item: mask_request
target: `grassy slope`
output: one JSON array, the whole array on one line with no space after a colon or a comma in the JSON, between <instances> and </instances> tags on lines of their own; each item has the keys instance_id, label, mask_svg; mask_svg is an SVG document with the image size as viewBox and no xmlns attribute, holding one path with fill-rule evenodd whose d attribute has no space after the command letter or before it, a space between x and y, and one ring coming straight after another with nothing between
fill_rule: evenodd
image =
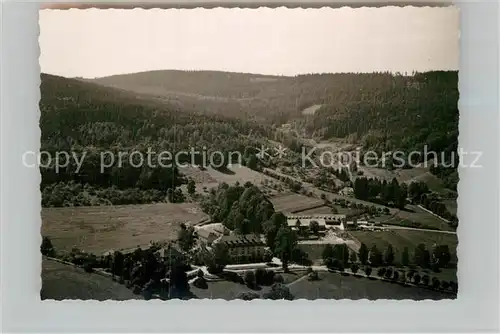
<instances>
[{"instance_id":1,"label":"grassy slope","mask_svg":"<svg viewBox=\"0 0 500 334\"><path fill-rule=\"evenodd\" d=\"M112 281L111 278L85 272L81 269L52 260L44 259L42 262L42 284L41 295L42 299L53 299L57 300L72 299L78 299L87 300L92 299L101 301L110 299L115 300L142 299L141 297L133 294L131 290L128 289L124 286Z\"/></svg>"}]
</instances>

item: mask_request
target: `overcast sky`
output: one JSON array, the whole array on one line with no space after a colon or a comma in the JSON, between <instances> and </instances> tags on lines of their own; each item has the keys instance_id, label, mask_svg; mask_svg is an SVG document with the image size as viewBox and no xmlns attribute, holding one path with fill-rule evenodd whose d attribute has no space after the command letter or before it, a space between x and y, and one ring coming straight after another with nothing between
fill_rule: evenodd
<instances>
[{"instance_id":1,"label":"overcast sky","mask_svg":"<svg viewBox=\"0 0 500 334\"><path fill-rule=\"evenodd\" d=\"M404 7L366 8L351 9L346 7L338 9L327 8L306 10L281 8L275 9L218 9L120 10L44 10L40 12L40 63L42 72L70 77L94 77L161 69L198 69L285 75L293 75L302 73L396 71L401 72L458 69L459 49L459 12L457 8Z\"/></svg>"}]
</instances>

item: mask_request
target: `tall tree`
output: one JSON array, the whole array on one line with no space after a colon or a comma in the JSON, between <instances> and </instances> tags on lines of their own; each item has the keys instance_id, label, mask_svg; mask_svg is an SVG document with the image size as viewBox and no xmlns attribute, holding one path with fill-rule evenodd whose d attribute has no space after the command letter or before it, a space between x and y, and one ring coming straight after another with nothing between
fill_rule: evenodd
<instances>
[{"instance_id":1,"label":"tall tree","mask_svg":"<svg viewBox=\"0 0 500 334\"><path fill-rule=\"evenodd\" d=\"M391 244L389 244L385 252L384 257L385 263L388 265L392 265L394 261L394 252L393 248Z\"/></svg>"},{"instance_id":2,"label":"tall tree","mask_svg":"<svg viewBox=\"0 0 500 334\"><path fill-rule=\"evenodd\" d=\"M380 266L382 263L382 254L374 244L370 250L370 254L369 257L371 265L376 266Z\"/></svg>"},{"instance_id":3,"label":"tall tree","mask_svg":"<svg viewBox=\"0 0 500 334\"><path fill-rule=\"evenodd\" d=\"M275 247L275 253L281 261L283 266L283 269L286 273L288 270L288 264L292 257L294 251L297 245L297 237L296 233L287 226L284 226L279 229L276 236Z\"/></svg>"},{"instance_id":4,"label":"tall tree","mask_svg":"<svg viewBox=\"0 0 500 334\"><path fill-rule=\"evenodd\" d=\"M408 266L409 264L409 251L408 247L404 247L404 248L401 255L401 264L404 266Z\"/></svg>"},{"instance_id":5,"label":"tall tree","mask_svg":"<svg viewBox=\"0 0 500 334\"><path fill-rule=\"evenodd\" d=\"M358 257L361 263L364 265L368 262L369 252L368 248L367 248L366 244L362 243L361 244L358 253Z\"/></svg>"},{"instance_id":6,"label":"tall tree","mask_svg":"<svg viewBox=\"0 0 500 334\"><path fill-rule=\"evenodd\" d=\"M187 186L187 190L189 195L193 196L194 195L196 191L196 187L195 182L193 179L189 179Z\"/></svg>"}]
</instances>

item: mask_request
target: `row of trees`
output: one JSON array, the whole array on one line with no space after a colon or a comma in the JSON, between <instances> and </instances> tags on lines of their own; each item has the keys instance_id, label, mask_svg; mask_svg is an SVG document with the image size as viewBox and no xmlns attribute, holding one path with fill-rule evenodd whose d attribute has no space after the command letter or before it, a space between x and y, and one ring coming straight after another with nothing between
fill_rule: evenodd
<instances>
[{"instance_id":1,"label":"row of trees","mask_svg":"<svg viewBox=\"0 0 500 334\"><path fill-rule=\"evenodd\" d=\"M384 265L390 266L396 264L395 251L392 245L388 244L386 249L382 252L374 244L369 250L365 243L361 243L360 247L358 252L350 251L346 244L326 245L323 251L322 256L324 264L328 267L338 268L340 267L345 268L350 263L355 263L359 261L363 266L369 264L376 267ZM431 268L436 269L448 267L452 259L448 245L435 245L430 252L424 244L418 244L414 251L412 260L410 257L410 252L408 247L404 247L401 253L401 258L399 263L404 266L408 266L412 264L425 268Z\"/></svg>"}]
</instances>

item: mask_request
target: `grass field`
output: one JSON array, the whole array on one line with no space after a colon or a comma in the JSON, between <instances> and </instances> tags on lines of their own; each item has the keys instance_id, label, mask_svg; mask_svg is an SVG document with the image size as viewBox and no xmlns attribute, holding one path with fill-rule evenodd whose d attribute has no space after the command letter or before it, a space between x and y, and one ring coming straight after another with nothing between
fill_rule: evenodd
<instances>
[{"instance_id":1,"label":"grass field","mask_svg":"<svg viewBox=\"0 0 500 334\"><path fill-rule=\"evenodd\" d=\"M108 299L117 300L142 299L141 296L134 295L131 290L122 285L112 281L111 278L101 276L97 274L93 274L87 273L81 269L52 260L44 259L42 262L42 271L41 275L42 279L41 299L48 299L60 300L69 299L78 299L87 300L91 299L103 301Z\"/></svg>"},{"instance_id":2,"label":"grass field","mask_svg":"<svg viewBox=\"0 0 500 334\"><path fill-rule=\"evenodd\" d=\"M305 215L326 214L332 214L332 210L330 207L326 206L323 206L315 208L312 209L308 209L300 212L301 215ZM349 211L349 209L346 209L346 211ZM340 210L339 211L339 213L342 213Z\"/></svg>"},{"instance_id":3,"label":"grass field","mask_svg":"<svg viewBox=\"0 0 500 334\"><path fill-rule=\"evenodd\" d=\"M185 222L195 223L208 217L196 204L187 203L181 204L174 204L163 203L159 204L112 206L52 208L42 208L42 235L49 236L56 250L70 251L73 247L99 254L109 250L126 249L149 244L151 241L170 240L175 238L180 223Z\"/></svg>"},{"instance_id":4,"label":"grass field","mask_svg":"<svg viewBox=\"0 0 500 334\"><path fill-rule=\"evenodd\" d=\"M285 194L281 194L270 199L276 211L282 211L283 213L287 213L300 212L308 210L310 208L318 207L323 205L324 201L316 198L308 197L303 195L293 193L289 193Z\"/></svg>"},{"instance_id":5,"label":"grass field","mask_svg":"<svg viewBox=\"0 0 500 334\"><path fill-rule=\"evenodd\" d=\"M429 299L436 300L448 298L452 298L452 295L415 287L408 287L392 283L351 276L344 276L337 273L319 272L319 281L300 280L290 285L290 290L296 299L367 299L371 300L382 299L393 299L400 300L405 299L422 300Z\"/></svg>"},{"instance_id":6,"label":"grass field","mask_svg":"<svg viewBox=\"0 0 500 334\"><path fill-rule=\"evenodd\" d=\"M404 219L416 222L442 230L449 231L453 230L448 223L437 217L423 210L417 206L409 204L405 206L405 210L401 210L396 213L395 217L404 220Z\"/></svg>"},{"instance_id":7,"label":"grass field","mask_svg":"<svg viewBox=\"0 0 500 334\"><path fill-rule=\"evenodd\" d=\"M457 262L456 249L458 244L458 240L456 234L449 234L427 231L409 230L399 229L397 230L393 230L373 232L369 231L350 231L349 233L361 242L366 244L370 248L375 244L379 250L384 251L387 247L389 243L393 246L395 253L395 261L398 262L401 260L401 253L405 247L408 247L410 252L410 260L412 259L413 253L416 246L421 243L425 244L430 251L434 244L444 244L448 245L452 256L452 262Z\"/></svg>"}]
</instances>

